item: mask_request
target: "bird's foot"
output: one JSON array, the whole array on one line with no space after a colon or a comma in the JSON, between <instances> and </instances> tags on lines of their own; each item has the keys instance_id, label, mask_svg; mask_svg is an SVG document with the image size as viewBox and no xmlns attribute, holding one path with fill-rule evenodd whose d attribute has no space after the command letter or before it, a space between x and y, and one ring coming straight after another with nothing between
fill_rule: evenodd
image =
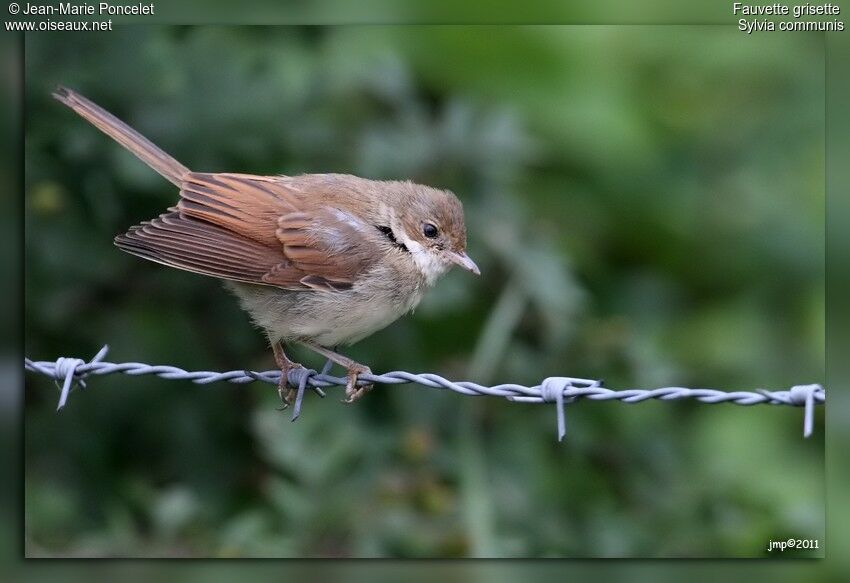
<instances>
[{"instance_id":1,"label":"bird's foot","mask_svg":"<svg viewBox=\"0 0 850 583\"><path fill-rule=\"evenodd\" d=\"M372 371L369 367L356 362L349 358L336 352L309 341L301 340L302 344L333 362L346 368L348 380L345 389L345 398L341 402L348 403L352 403L360 398L366 393L373 388L374 384L370 383L357 386L358 376L362 374L367 374L371 375Z\"/></svg>"},{"instance_id":2,"label":"bird's foot","mask_svg":"<svg viewBox=\"0 0 850 583\"><path fill-rule=\"evenodd\" d=\"M356 363L353 363L347 367L348 379L345 390L345 398L342 402L349 404L355 402L372 389L374 385L371 383L357 386L358 376L362 374L372 374L371 369L367 366Z\"/></svg>"},{"instance_id":3,"label":"bird's foot","mask_svg":"<svg viewBox=\"0 0 850 583\"><path fill-rule=\"evenodd\" d=\"M281 374L278 385L278 392L282 405L277 410L284 410L294 403L297 392L297 388L291 386L288 382L288 375L291 370L298 368L305 368L301 364L289 360L284 353L282 347L278 344L273 344L273 350L276 363L280 370Z\"/></svg>"}]
</instances>

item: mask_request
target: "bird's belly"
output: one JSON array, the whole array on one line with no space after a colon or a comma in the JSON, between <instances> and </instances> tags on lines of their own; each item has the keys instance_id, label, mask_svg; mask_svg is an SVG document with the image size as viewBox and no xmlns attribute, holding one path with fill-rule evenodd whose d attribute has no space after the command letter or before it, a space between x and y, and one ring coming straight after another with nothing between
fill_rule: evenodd
<instances>
[{"instance_id":1,"label":"bird's belly","mask_svg":"<svg viewBox=\"0 0 850 583\"><path fill-rule=\"evenodd\" d=\"M389 301L379 298L352 300L343 302L320 297L310 300L311 308L310 313L322 315L318 317L295 318L291 323L292 334L296 337L309 339L321 345L330 347L354 343L391 324L407 311Z\"/></svg>"},{"instance_id":2,"label":"bird's belly","mask_svg":"<svg viewBox=\"0 0 850 583\"><path fill-rule=\"evenodd\" d=\"M244 309L248 311L255 323L266 331L271 341L304 339L329 347L354 343L387 326L417 305L423 293L418 286L407 289L376 289L370 286L339 292L307 291L286 291L271 287L239 284L228 284L239 298Z\"/></svg>"}]
</instances>

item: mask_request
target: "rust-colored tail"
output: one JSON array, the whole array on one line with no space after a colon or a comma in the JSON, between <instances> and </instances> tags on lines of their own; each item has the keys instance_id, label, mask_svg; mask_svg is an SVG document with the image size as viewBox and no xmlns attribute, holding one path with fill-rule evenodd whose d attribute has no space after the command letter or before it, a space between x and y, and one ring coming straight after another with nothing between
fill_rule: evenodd
<instances>
[{"instance_id":1,"label":"rust-colored tail","mask_svg":"<svg viewBox=\"0 0 850 583\"><path fill-rule=\"evenodd\" d=\"M52 94L56 99L62 102L131 152L172 183L180 187L184 176L191 171L129 126L105 110L74 91L61 86Z\"/></svg>"}]
</instances>

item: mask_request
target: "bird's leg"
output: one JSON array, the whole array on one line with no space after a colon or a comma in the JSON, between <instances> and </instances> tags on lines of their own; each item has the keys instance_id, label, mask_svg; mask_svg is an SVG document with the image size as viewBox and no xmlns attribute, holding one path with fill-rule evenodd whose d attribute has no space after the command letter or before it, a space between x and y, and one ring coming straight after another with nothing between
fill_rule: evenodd
<instances>
[{"instance_id":1,"label":"bird's leg","mask_svg":"<svg viewBox=\"0 0 850 583\"><path fill-rule=\"evenodd\" d=\"M371 369L367 366L360 364L345 356L311 342L302 340L300 343L337 364L346 368L348 379L345 390L345 403L351 403L359 399L367 392L373 388L373 384L369 384L357 387L357 380L359 374L372 374Z\"/></svg>"},{"instance_id":2,"label":"bird's leg","mask_svg":"<svg viewBox=\"0 0 850 583\"><path fill-rule=\"evenodd\" d=\"M281 375L278 386L278 392L284 407L285 408L291 404L296 393L296 389L288 385L288 372L295 368L303 368L303 366L288 359L280 342L275 341L271 343L275 361L281 372Z\"/></svg>"}]
</instances>

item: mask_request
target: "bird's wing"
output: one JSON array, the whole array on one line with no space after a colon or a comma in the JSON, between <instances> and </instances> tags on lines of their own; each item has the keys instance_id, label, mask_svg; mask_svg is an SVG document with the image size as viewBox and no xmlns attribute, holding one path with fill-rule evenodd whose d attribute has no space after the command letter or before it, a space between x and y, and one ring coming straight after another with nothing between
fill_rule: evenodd
<instances>
[{"instance_id":1,"label":"bird's wing","mask_svg":"<svg viewBox=\"0 0 850 583\"><path fill-rule=\"evenodd\" d=\"M127 252L180 269L231 280L298 290L338 290L350 288L360 274L372 266L381 253L379 230L343 209L316 204L319 193L296 190L279 178L238 174L213 174L191 173L184 178L178 205L156 219L138 225L116 238L116 245Z\"/></svg>"}]
</instances>

